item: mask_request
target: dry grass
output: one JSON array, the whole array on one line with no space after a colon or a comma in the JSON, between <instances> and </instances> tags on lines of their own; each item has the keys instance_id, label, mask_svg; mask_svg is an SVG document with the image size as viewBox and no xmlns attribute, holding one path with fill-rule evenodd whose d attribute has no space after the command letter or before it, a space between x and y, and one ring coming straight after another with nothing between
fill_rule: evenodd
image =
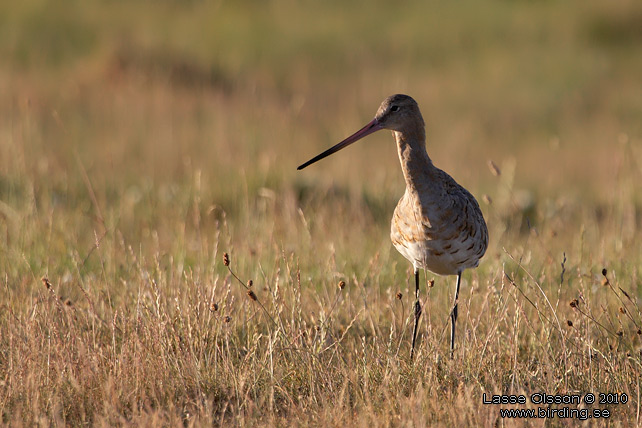
<instances>
[{"instance_id":1,"label":"dry grass","mask_svg":"<svg viewBox=\"0 0 642 428\"><path fill-rule=\"evenodd\" d=\"M587 406L608 409L612 426L639 425L642 316L639 306L642 226L642 104L640 36L636 23L641 9L632 2L587 2L581 14L574 5L508 1L489 9L472 2L375 10L365 17L358 2L337 14L331 3L316 10L282 0L263 10L253 3L180 5L166 2L150 11L144 4L80 4L59 9L38 1L2 7L0 52L7 58L0 71L0 197L0 415L7 425L476 426L544 425L542 420L501 419L498 405L483 405L483 394L625 393L628 403ZM413 285L409 264L390 246L388 221L404 186L390 136L382 133L301 174L296 165L356 129L371 117L383 96L406 91L417 99L427 120L430 156L481 200L492 242L479 268L464 274L455 358L449 359L447 325L455 279L421 275L424 309L415 364L409 362ZM554 418L549 425L575 425L578 420Z\"/></svg>"}]
</instances>

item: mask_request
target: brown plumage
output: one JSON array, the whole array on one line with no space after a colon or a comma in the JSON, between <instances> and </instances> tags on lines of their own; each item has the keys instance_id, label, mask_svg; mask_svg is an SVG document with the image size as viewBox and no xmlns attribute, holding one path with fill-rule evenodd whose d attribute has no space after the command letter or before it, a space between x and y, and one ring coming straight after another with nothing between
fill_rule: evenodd
<instances>
[{"instance_id":1,"label":"brown plumage","mask_svg":"<svg viewBox=\"0 0 642 428\"><path fill-rule=\"evenodd\" d=\"M455 325L457 317L457 303L462 271L476 267L486 250L488 242L487 228L479 206L474 197L445 172L434 166L426 151L425 142L425 125L416 101L407 95L397 94L385 99L371 122L348 138L297 168L301 169L380 129L391 129L397 144L399 157L407 189L395 209L391 224L391 240L396 249L414 265L416 292L415 317L411 354L413 358L419 318L421 314L421 306L419 300L419 268L427 269L439 275L457 275L455 299L451 313L451 356L454 349Z\"/></svg>"}]
</instances>

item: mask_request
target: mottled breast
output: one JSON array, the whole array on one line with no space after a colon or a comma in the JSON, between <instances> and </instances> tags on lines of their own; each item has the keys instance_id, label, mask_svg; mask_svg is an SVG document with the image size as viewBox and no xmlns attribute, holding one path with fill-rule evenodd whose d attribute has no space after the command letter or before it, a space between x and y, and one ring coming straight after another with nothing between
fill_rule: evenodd
<instances>
[{"instance_id":1,"label":"mottled breast","mask_svg":"<svg viewBox=\"0 0 642 428\"><path fill-rule=\"evenodd\" d=\"M476 267L487 249L488 235L486 224L478 204L474 197L443 171L438 171L446 177L440 177L440 185L420 187L416 189L408 189L397 205L391 223L391 239L396 249L417 268L427 269L439 275L454 275L468 268Z\"/></svg>"}]
</instances>

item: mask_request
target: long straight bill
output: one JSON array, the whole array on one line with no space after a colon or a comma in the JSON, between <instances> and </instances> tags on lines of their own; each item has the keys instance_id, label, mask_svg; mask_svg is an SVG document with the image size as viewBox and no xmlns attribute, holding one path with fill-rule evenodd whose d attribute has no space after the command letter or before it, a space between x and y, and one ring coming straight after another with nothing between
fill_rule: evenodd
<instances>
[{"instance_id":1,"label":"long straight bill","mask_svg":"<svg viewBox=\"0 0 642 428\"><path fill-rule=\"evenodd\" d=\"M361 129L349 137L327 150L306 162L298 167L297 170L300 170L332 154L363 138L364 137L379 130L383 129L376 119L374 119Z\"/></svg>"}]
</instances>

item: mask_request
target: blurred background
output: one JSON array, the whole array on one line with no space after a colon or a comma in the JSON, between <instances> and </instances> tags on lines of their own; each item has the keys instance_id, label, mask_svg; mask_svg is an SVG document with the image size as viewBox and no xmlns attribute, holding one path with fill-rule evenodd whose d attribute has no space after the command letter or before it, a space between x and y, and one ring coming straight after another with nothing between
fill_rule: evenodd
<instances>
[{"instance_id":1,"label":"blurred background","mask_svg":"<svg viewBox=\"0 0 642 428\"><path fill-rule=\"evenodd\" d=\"M537 209L528 221L535 222L563 206L587 207L598 216L617 200L633 201L633 222L639 219L642 148L642 3L633 0L545 1L340 1L68 1L27 0L0 4L0 196L6 239L20 237L28 214L49 215L64 222L51 229L81 246L89 247L100 229L119 230L136 241L151 236L169 246L176 236L176 221L195 225L208 215L238 219L238 228L250 228L263 208L284 222L276 227L280 242L297 244L301 231L286 234L299 206L323 209L342 215L362 216L377 234L376 242L387 240L389 218L404 186L392 137L384 131L300 173L296 166L352 133L372 118L381 100L392 93L408 93L418 101L427 124L428 150L435 163L481 199L485 193L501 204L497 180L487 165L492 160L502 172L503 188L513 191L510 204L521 210ZM322 223L318 231L334 230Z\"/></svg>"},{"instance_id":2,"label":"blurred background","mask_svg":"<svg viewBox=\"0 0 642 428\"><path fill-rule=\"evenodd\" d=\"M506 393L627 392L630 404L607 406L624 422L639 417L640 315L636 297L641 294L642 236L642 1L638 0L274 1L0 0L0 385L0 420L8 424L188 426L223 424L246 426L393 424L412 419L415 425L488 425L499 418L496 406L480 406L482 392ZM407 365L414 284L410 264L390 245L390 217L405 187L391 133L382 131L300 172L296 167L370 122L383 98L395 93L407 93L418 102L427 125L427 147L432 160L478 198L489 228L490 245L478 269L464 272L456 363L447 358L447 329L454 279L421 275L424 308L417 366ZM226 251L240 285L222 263ZM253 280L251 295L243 286Z\"/></svg>"}]
</instances>

